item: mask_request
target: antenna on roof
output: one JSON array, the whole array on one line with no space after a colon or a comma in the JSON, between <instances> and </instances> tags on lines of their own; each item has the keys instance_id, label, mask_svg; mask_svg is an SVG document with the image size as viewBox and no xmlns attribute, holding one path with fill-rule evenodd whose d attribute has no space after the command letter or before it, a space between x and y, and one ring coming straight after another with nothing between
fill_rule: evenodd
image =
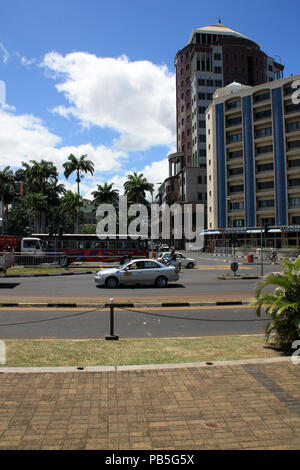
<instances>
[{"instance_id":1,"label":"antenna on roof","mask_svg":"<svg viewBox=\"0 0 300 470\"><path fill-rule=\"evenodd\" d=\"M218 24L222 24L221 21L220 17L218 22L220 23Z\"/></svg>"}]
</instances>

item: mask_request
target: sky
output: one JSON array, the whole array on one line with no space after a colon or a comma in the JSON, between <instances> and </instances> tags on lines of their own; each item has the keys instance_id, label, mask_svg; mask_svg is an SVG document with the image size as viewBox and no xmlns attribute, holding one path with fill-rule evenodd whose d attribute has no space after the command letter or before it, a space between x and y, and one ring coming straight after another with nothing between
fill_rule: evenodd
<instances>
[{"instance_id":1,"label":"sky","mask_svg":"<svg viewBox=\"0 0 300 470\"><path fill-rule=\"evenodd\" d=\"M121 191L127 176L133 172L143 173L156 187L168 176L167 156L176 150L175 77L174 58L178 50L186 46L193 29L221 22L258 42L266 53L285 65L284 77L300 73L298 32L300 7L298 0L290 0L286 8L278 2L267 0L238 1L234 0L202 2L198 0L112 0L6 0L0 0L0 170L9 164L12 169L20 168L23 162L49 160L54 162L60 174L60 181L69 189L76 190L75 178L71 176L67 182L63 175L63 164L71 153L78 157L85 153L95 164L94 176L84 176L81 185L82 196L89 197L99 184L112 183Z\"/></svg>"}]
</instances>

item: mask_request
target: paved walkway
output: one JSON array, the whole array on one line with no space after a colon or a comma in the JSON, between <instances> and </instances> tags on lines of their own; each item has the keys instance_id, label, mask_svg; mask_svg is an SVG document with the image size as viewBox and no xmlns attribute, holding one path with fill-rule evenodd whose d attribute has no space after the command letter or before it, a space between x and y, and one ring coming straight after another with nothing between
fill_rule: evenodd
<instances>
[{"instance_id":1,"label":"paved walkway","mask_svg":"<svg viewBox=\"0 0 300 470\"><path fill-rule=\"evenodd\" d=\"M290 358L267 361L250 361L163 367L119 368L47 371L6 371L0 368L0 449L115 449L142 450L179 449L300 449L300 365L294 365Z\"/></svg>"}]
</instances>

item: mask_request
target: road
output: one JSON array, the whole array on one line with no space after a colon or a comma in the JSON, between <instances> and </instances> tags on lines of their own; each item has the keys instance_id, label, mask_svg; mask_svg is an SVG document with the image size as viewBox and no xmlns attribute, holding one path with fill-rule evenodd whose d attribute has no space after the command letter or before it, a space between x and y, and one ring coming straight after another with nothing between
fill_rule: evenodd
<instances>
[{"instance_id":1,"label":"road","mask_svg":"<svg viewBox=\"0 0 300 470\"><path fill-rule=\"evenodd\" d=\"M86 274L71 276L28 277L0 279L0 294L2 302L42 301L49 302L66 301L70 302L89 301L107 301L111 296L116 300L142 300L146 301L161 300L185 301L206 300L244 300L252 297L256 279L240 279L222 280L217 277L230 272L230 263L220 259L202 257L198 269L181 271L179 281L170 285L166 288L159 288L152 286L122 286L116 289L108 289L104 287L96 287L93 274ZM260 266L239 265L239 274L260 274ZM280 266L274 267L269 265L265 267L265 273L274 270L279 270Z\"/></svg>"},{"instance_id":2,"label":"road","mask_svg":"<svg viewBox=\"0 0 300 470\"><path fill-rule=\"evenodd\" d=\"M114 309L114 333L123 338L179 337L190 337L220 335L264 334L265 316L260 320L252 309L247 306L243 306L160 308L154 308ZM110 312L107 308L98 310L92 309L71 309L12 308L8 309L0 309L0 339L43 339L47 338L72 339L82 339L103 338L110 333Z\"/></svg>"}]
</instances>

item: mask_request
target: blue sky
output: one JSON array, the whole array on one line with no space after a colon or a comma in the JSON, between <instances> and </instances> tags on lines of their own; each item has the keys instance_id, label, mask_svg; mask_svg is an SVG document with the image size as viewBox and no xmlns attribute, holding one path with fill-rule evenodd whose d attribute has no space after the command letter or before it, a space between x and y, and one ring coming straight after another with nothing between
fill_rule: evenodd
<instances>
[{"instance_id":1,"label":"blue sky","mask_svg":"<svg viewBox=\"0 0 300 470\"><path fill-rule=\"evenodd\" d=\"M300 6L295 0L290 1L287 6L267 0L239 1L234 0L202 2L195 0L180 2L176 0L116 0L109 2L100 0L0 0L0 79L6 84L6 106L0 107L0 169L9 164L14 168L20 167L22 161L46 159L54 161L60 171L63 163L71 152L78 156L85 153L95 162L96 172L94 178L85 178L82 187L83 194L88 195L100 183L111 180L120 189L127 175L133 171L143 172L153 184L162 181L167 175L167 155L175 149L175 97L174 58L177 51L185 46L193 29L215 23L221 18L222 22L261 44L263 51L281 61L285 66L284 76L300 73L298 38ZM74 190L74 180L66 182L61 174L61 180Z\"/></svg>"}]
</instances>

